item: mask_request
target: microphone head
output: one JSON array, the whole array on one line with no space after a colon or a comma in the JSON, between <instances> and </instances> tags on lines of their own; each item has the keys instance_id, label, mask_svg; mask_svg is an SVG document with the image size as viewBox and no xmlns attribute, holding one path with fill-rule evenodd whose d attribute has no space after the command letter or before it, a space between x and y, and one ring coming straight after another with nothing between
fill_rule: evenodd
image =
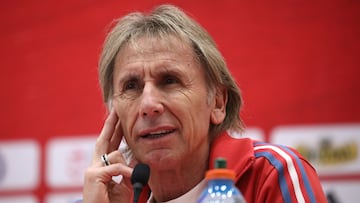
<instances>
[{"instance_id":1,"label":"microphone head","mask_svg":"<svg viewBox=\"0 0 360 203\"><path fill-rule=\"evenodd\" d=\"M131 178L131 183L133 184L137 183L141 183L142 185L146 185L149 179L150 173L150 169L148 165L140 163L136 165L132 173Z\"/></svg>"}]
</instances>

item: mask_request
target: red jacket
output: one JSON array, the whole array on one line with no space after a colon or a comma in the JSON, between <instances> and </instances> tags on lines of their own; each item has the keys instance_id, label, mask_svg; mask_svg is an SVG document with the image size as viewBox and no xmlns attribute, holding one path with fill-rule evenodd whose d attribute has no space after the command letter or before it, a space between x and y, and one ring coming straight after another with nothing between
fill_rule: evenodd
<instances>
[{"instance_id":1,"label":"red jacket","mask_svg":"<svg viewBox=\"0 0 360 203\"><path fill-rule=\"evenodd\" d=\"M211 151L209 163L209 168L214 168L214 160L218 157L222 157L226 158L228 168L235 170L236 174L236 184L248 203L255 203L310 202L326 203L327 201L315 170L299 153L288 147L261 142L252 140L247 138L237 139L231 137L226 133L222 133L213 143L211 147Z\"/></svg>"},{"instance_id":2,"label":"red jacket","mask_svg":"<svg viewBox=\"0 0 360 203\"><path fill-rule=\"evenodd\" d=\"M236 174L236 184L248 203L276 203L309 202L326 203L327 201L315 170L299 153L288 147L261 142L252 140L247 138L237 139L230 137L228 133L224 133L215 139L211 147L209 163L209 168L213 169L215 158L222 157L226 159L228 168L235 170ZM142 194L139 202L146 202L149 194L148 187Z\"/></svg>"}]
</instances>

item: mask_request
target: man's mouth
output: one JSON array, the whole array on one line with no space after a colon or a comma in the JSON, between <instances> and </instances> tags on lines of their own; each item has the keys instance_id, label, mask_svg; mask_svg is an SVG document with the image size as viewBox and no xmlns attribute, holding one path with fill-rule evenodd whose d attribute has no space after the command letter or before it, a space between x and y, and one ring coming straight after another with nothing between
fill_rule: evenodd
<instances>
[{"instance_id":1,"label":"man's mouth","mask_svg":"<svg viewBox=\"0 0 360 203\"><path fill-rule=\"evenodd\" d=\"M143 138L151 139L155 139L163 137L169 134L174 132L176 130L174 129L170 130L163 130L155 132L152 132L148 134L141 136Z\"/></svg>"}]
</instances>

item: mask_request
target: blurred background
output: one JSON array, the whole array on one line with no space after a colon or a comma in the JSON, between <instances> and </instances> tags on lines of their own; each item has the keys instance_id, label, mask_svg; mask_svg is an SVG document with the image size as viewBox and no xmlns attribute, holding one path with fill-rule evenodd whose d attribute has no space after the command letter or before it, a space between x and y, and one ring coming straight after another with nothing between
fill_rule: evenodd
<instances>
[{"instance_id":1,"label":"blurred background","mask_svg":"<svg viewBox=\"0 0 360 203\"><path fill-rule=\"evenodd\" d=\"M95 140L102 127L106 114L97 80L97 63L104 38L112 21L131 11L148 11L158 4L169 3L179 6L204 26L216 41L241 89L245 102L241 115L248 128L244 135L270 142L289 145L299 150L316 167L330 202L356 202L360 184L360 158L359 154L360 140L360 2L349 0L313 1L292 1L288 0L258 1L201 0L197 1L171 0L125 0L121 1L79 0L75 1L15 0L0 2L0 92L0 203L68 203L81 196L82 173L90 161Z\"/></svg>"}]
</instances>

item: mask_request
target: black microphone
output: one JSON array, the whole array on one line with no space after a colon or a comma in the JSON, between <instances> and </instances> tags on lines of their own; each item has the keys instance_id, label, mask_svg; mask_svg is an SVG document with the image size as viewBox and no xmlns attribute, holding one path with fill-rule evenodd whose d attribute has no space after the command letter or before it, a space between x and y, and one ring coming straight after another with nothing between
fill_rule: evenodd
<instances>
[{"instance_id":1,"label":"black microphone","mask_svg":"<svg viewBox=\"0 0 360 203\"><path fill-rule=\"evenodd\" d=\"M149 179L150 173L150 169L148 165L139 163L139 164L136 165L132 173L131 178L131 182L133 186L134 195L133 202L133 203L137 203L140 195L143 188L147 183Z\"/></svg>"}]
</instances>

